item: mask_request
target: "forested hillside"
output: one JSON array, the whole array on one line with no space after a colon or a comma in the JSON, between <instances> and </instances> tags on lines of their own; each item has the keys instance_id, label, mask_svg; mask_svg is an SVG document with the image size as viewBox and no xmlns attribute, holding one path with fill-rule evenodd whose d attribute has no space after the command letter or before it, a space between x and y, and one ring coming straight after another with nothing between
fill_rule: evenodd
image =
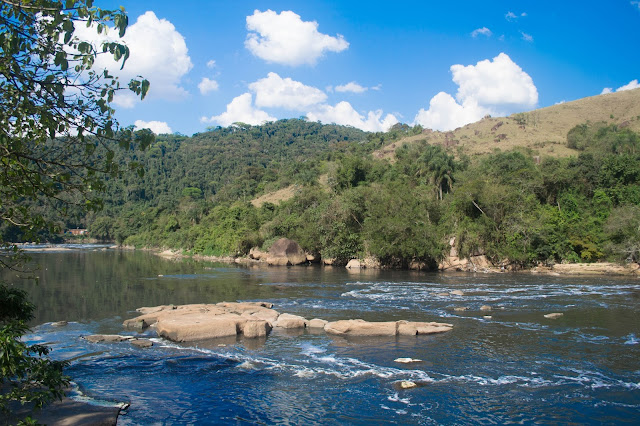
<instances>
[{"instance_id":1,"label":"forested hillside","mask_svg":"<svg viewBox=\"0 0 640 426\"><path fill-rule=\"evenodd\" d=\"M163 134L148 150L119 153L121 163L138 161L146 173L141 177L134 170L108 180L102 212L82 218L70 211L60 219L63 228L88 226L93 237L139 247L169 248L210 255L245 255L254 245L266 249L279 237L296 239L307 252L342 263L352 258L376 257L386 267L405 267L413 261L434 268L449 250L449 242L453 236L460 256L484 254L496 264L526 267L538 264L603 260L638 261L640 252L640 136L628 127L603 122L578 124L568 132L563 143L570 156L560 158L542 155L534 150L520 147L469 157L454 148L426 142L421 129L398 124L388 133L371 134L347 127L320 124L294 119L254 126L240 124L227 128L219 128L189 137ZM256 207L249 202L258 195L287 187L293 188L293 198ZM381 159L372 154L386 144L408 137L416 140L398 147L391 159Z\"/></svg>"}]
</instances>

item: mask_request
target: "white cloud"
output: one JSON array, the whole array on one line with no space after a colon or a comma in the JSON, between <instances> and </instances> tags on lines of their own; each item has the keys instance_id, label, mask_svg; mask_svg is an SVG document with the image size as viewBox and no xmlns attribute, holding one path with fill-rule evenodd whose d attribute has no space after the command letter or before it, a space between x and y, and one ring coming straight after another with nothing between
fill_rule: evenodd
<instances>
[{"instance_id":1,"label":"white cloud","mask_svg":"<svg viewBox=\"0 0 640 426\"><path fill-rule=\"evenodd\" d=\"M334 106L328 105L322 105L307 113L308 120L313 121L319 121L325 123L333 123L341 125L347 125L355 127L365 131L377 132L378 131L386 131L399 121L393 114L388 114L382 119L383 112L380 110L368 112L366 118L355 110L349 102L343 101Z\"/></svg>"},{"instance_id":2,"label":"white cloud","mask_svg":"<svg viewBox=\"0 0 640 426\"><path fill-rule=\"evenodd\" d=\"M492 35L492 31L486 27L482 27L482 28L475 29L471 34L471 36L475 38L476 37L479 35L483 35L489 37Z\"/></svg>"},{"instance_id":3,"label":"white cloud","mask_svg":"<svg viewBox=\"0 0 640 426\"><path fill-rule=\"evenodd\" d=\"M318 32L318 23L314 21L302 21L300 16L291 11L283 11L279 14L271 10L264 12L255 9L254 14L246 17L246 21L248 33L244 46L254 55L269 62L293 66L304 65L314 65L325 52L340 52L348 48L349 44L340 34L334 37Z\"/></svg>"},{"instance_id":4,"label":"white cloud","mask_svg":"<svg viewBox=\"0 0 640 426\"><path fill-rule=\"evenodd\" d=\"M139 130L147 128L156 134L164 134L173 133L172 129L169 126L166 122L154 121L148 121L148 122L140 120L136 120L134 124L135 128Z\"/></svg>"},{"instance_id":5,"label":"white cloud","mask_svg":"<svg viewBox=\"0 0 640 426\"><path fill-rule=\"evenodd\" d=\"M206 64L207 67L211 69L215 68L216 64L216 61L214 60L209 60Z\"/></svg>"},{"instance_id":6,"label":"white cloud","mask_svg":"<svg viewBox=\"0 0 640 426\"><path fill-rule=\"evenodd\" d=\"M233 99L227 106L225 112L217 116L213 116L209 118L205 117L201 117L201 122L206 123L213 122L225 127L237 122L241 122L253 125L258 125L268 121L274 121L277 119L271 116L266 112L255 108L252 104L252 97L251 93L245 93Z\"/></svg>"},{"instance_id":7,"label":"white cloud","mask_svg":"<svg viewBox=\"0 0 640 426\"><path fill-rule=\"evenodd\" d=\"M512 22L517 20L518 18L527 16L527 12L523 12L519 15L516 14L510 11L506 14L505 15L505 19Z\"/></svg>"},{"instance_id":8,"label":"white cloud","mask_svg":"<svg viewBox=\"0 0 640 426\"><path fill-rule=\"evenodd\" d=\"M101 43L105 41L118 41L123 42L129 47L130 55L123 69L120 70L121 62L117 63L108 55L98 55L93 69L101 70L106 68L114 75L120 78L121 84L126 85L131 78L141 75L151 82L148 98L179 99L183 98L189 93L180 85L182 77L190 71L193 67L184 38L167 19L158 19L153 12L148 11L140 16L134 24L129 26L126 33L122 39L118 39L116 31L112 30L107 33L97 34L95 27L87 28L83 22L76 24L75 35L81 39L92 42L98 51L102 52ZM135 96L129 93L116 95L114 103L123 107L131 107L135 105Z\"/></svg>"},{"instance_id":9,"label":"white cloud","mask_svg":"<svg viewBox=\"0 0 640 426\"><path fill-rule=\"evenodd\" d=\"M274 72L270 72L267 77L250 84L248 88L256 94L255 105L259 107L279 107L294 110L303 110L310 106L324 102L328 96L322 91L314 87L305 85L301 82L295 81L290 78L282 78Z\"/></svg>"},{"instance_id":10,"label":"white cloud","mask_svg":"<svg viewBox=\"0 0 640 426\"><path fill-rule=\"evenodd\" d=\"M627 84L618 88L616 91L622 91L631 90L635 89L640 88L640 85L637 79L631 81Z\"/></svg>"},{"instance_id":11,"label":"white cloud","mask_svg":"<svg viewBox=\"0 0 640 426\"><path fill-rule=\"evenodd\" d=\"M533 36L524 32L521 32L522 38L524 40L528 42L533 42Z\"/></svg>"},{"instance_id":12,"label":"white cloud","mask_svg":"<svg viewBox=\"0 0 640 426\"><path fill-rule=\"evenodd\" d=\"M424 127L437 130L451 130L476 121L486 115L491 113L490 109L479 106L477 102L473 99L468 99L460 105L451 95L444 92L440 92L430 100L429 110L420 109L414 120L416 124L420 124Z\"/></svg>"},{"instance_id":13,"label":"white cloud","mask_svg":"<svg viewBox=\"0 0 640 426\"><path fill-rule=\"evenodd\" d=\"M601 94L608 94L610 93L623 91L636 89L640 88L640 84L638 80L639 79L634 79L627 84L620 87L614 90L614 89L609 87L605 87L602 91Z\"/></svg>"},{"instance_id":14,"label":"white cloud","mask_svg":"<svg viewBox=\"0 0 640 426\"><path fill-rule=\"evenodd\" d=\"M481 105L503 105L508 104L532 107L538 102L538 92L530 76L526 73L503 52L491 60L483 60L474 65L465 66L461 65L454 65L450 68L453 75L453 81L459 86L456 96L457 101L464 101L468 99L474 99Z\"/></svg>"},{"instance_id":15,"label":"white cloud","mask_svg":"<svg viewBox=\"0 0 640 426\"><path fill-rule=\"evenodd\" d=\"M199 90L202 95L204 95L213 91L217 91L219 87L218 82L214 80L204 77L198 85Z\"/></svg>"},{"instance_id":16,"label":"white cloud","mask_svg":"<svg viewBox=\"0 0 640 426\"><path fill-rule=\"evenodd\" d=\"M431 99L428 110L421 109L415 117L415 123L437 130L450 130L478 120L487 114L506 114L518 108L530 108L536 105L538 101L538 92L530 76L526 73L505 54L501 53L492 60L483 60L474 65L465 66L461 65L453 65L450 69L453 75L452 79L459 86L455 99L449 94L441 92Z\"/></svg>"},{"instance_id":17,"label":"white cloud","mask_svg":"<svg viewBox=\"0 0 640 426\"><path fill-rule=\"evenodd\" d=\"M362 93L368 90L368 88L360 85L357 82L353 81L343 85L339 85L335 87L335 91L337 92L341 92Z\"/></svg>"},{"instance_id":18,"label":"white cloud","mask_svg":"<svg viewBox=\"0 0 640 426\"><path fill-rule=\"evenodd\" d=\"M631 1L630 4L637 7L639 11L640 9L640 1Z\"/></svg>"}]
</instances>

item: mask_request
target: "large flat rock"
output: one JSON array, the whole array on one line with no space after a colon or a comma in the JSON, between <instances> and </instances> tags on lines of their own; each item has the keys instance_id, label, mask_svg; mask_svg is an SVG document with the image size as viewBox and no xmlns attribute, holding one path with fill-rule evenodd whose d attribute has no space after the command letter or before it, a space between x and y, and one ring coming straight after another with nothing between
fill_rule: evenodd
<instances>
[{"instance_id":1,"label":"large flat rock","mask_svg":"<svg viewBox=\"0 0 640 426\"><path fill-rule=\"evenodd\" d=\"M358 318L353 320L343 320L327 323L324 329L329 334L344 336L385 336L408 335L419 335L439 333L449 331L454 327L450 324L431 322L413 322L403 321L381 322L368 322Z\"/></svg>"}]
</instances>

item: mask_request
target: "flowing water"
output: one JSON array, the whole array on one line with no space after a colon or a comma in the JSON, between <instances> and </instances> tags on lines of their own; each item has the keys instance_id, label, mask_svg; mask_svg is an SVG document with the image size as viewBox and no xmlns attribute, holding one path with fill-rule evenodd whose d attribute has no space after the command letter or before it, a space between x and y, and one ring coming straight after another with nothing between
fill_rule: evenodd
<instances>
[{"instance_id":1,"label":"flowing water","mask_svg":"<svg viewBox=\"0 0 640 426\"><path fill-rule=\"evenodd\" d=\"M28 290L38 308L29 341L49 344L54 358L71 361L67 372L76 384L76 396L102 405L123 401L132 405L119 417L118 424L492 424L519 423L638 424L640 420L640 280L632 278L539 276L526 274L445 274L390 271L350 273L343 268L302 267L265 268L164 260L147 253L118 251L97 247L68 248L64 251L33 253L33 263L38 265L39 285L23 281L8 273L3 277ZM164 304L209 303L236 301L271 301L277 311L330 320L342 319L440 321L455 325L451 332L430 336L346 339L308 332L291 333L276 329L266 340L221 339L181 345L157 338L150 329L144 333L156 343L149 349L138 349L127 343L90 343L80 337L97 333L137 334L122 330L122 320L135 316L137 307ZM402 390L397 385L406 379L418 383L418 388ZM423 360L403 365L393 361L401 356ZM555 320L543 318L550 312L561 312L565 315ZM55 327L51 321L69 320L67 327ZM455 290L464 291L464 296L441 295ZM492 312L480 311L482 305L491 305Z\"/></svg>"}]
</instances>

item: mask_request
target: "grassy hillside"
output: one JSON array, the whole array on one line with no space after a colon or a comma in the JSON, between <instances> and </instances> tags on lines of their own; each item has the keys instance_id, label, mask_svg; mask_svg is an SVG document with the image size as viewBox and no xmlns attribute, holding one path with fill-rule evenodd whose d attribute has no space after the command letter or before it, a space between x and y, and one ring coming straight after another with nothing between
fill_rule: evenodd
<instances>
[{"instance_id":1,"label":"grassy hillside","mask_svg":"<svg viewBox=\"0 0 640 426\"><path fill-rule=\"evenodd\" d=\"M379 158L391 158L398 147L426 139L429 144L438 144L451 149L460 150L469 155L478 155L490 153L497 149L504 151L519 147L529 148L541 156L567 157L577 155L577 151L567 148L566 137L569 130L578 125L589 121L593 123L602 122L628 128L636 132L640 131L640 89L595 96L506 117L486 118L450 132L443 132L426 130L422 134L408 137L387 145L374 154Z\"/></svg>"}]
</instances>

